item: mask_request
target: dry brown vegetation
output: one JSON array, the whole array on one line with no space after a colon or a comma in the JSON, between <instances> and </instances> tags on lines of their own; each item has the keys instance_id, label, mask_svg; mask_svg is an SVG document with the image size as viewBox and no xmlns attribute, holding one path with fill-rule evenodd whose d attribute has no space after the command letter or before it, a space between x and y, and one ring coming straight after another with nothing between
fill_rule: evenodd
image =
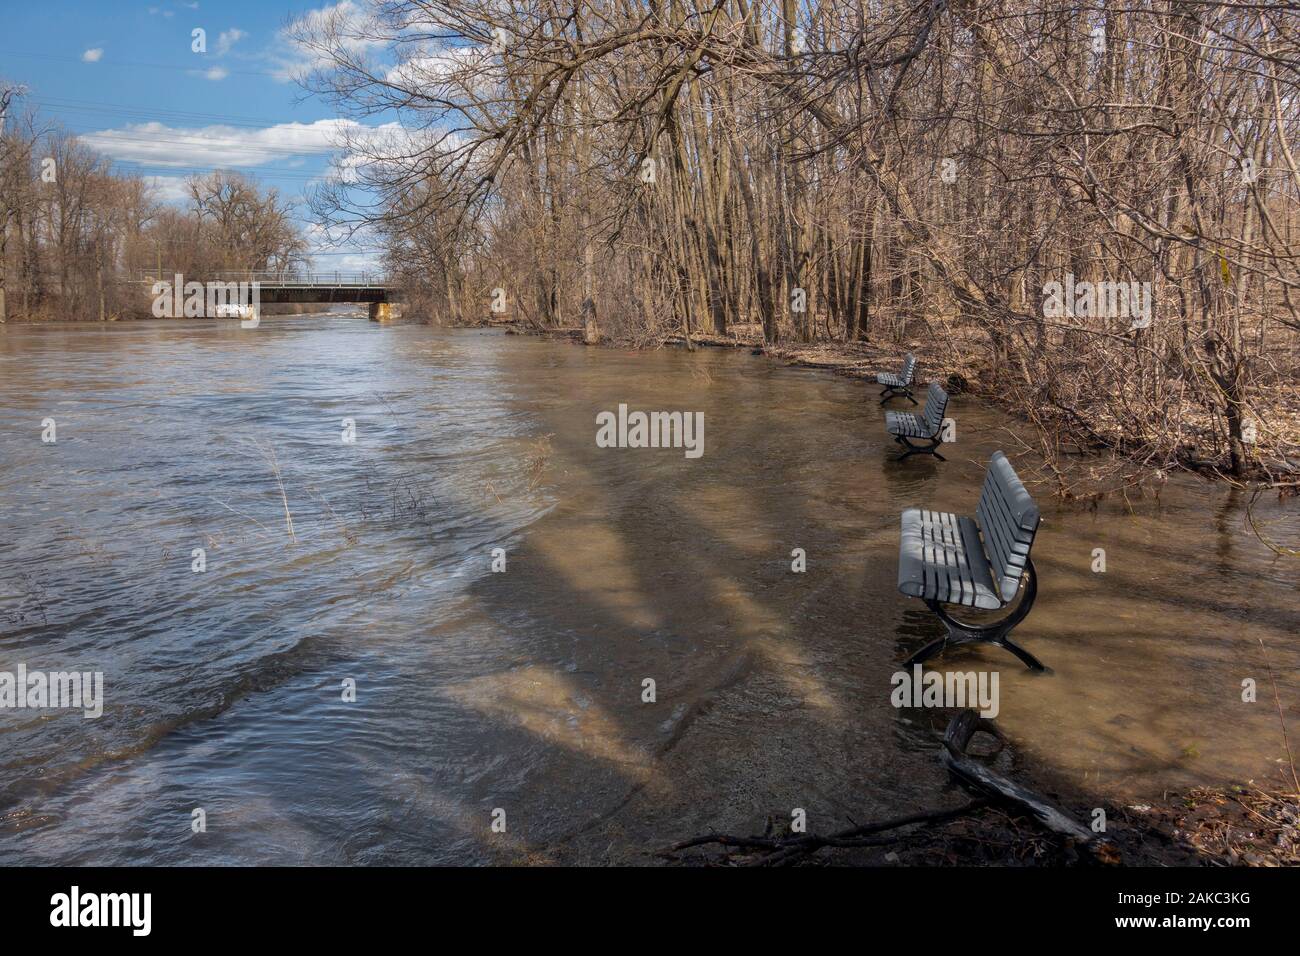
<instances>
[{"instance_id":1,"label":"dry brown vegetation","mask_svg":"<svg viewBox=\"0 0 1300 956\"><path fill-rule=\"evenodd\" d=\"M354 141L348 173L316 196L316 211L334 226L377 227L388 239L391 261L439 322L481 321L497 288L505 291L510 314L539 328L581 326L587 335L653 340L672 334L726 334L736 322L759 322L765 342L958 342L1008 405L1041 426L1045 447L1116 448L1159 469L1180 465L1294 481L1297 457L1297 199L1300 183L1294 152L1300 101L1300 40L1290 4L1144 0L1131 4L933 0L768 0L581 0L575 3L481 0L392 0L364 14L315 15L297 24L297 37L319 64L307 83L358 116L400 117L401 136ZM1043 306L1045 286L1075 282L1151 284L1149 325L1129 315L1055 315Z\"/></svg>"}]
</instances>

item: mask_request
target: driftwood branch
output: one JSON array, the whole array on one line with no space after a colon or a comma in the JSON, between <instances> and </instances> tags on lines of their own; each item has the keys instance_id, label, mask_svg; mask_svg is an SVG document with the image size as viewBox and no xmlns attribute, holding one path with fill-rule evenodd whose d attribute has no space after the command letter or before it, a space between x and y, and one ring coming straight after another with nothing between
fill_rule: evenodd
<instances>
[{"instance_id":1,"label":"driftwood branch","mask_svg":"<svg viewBox=\"0 0 1300 956\"><path fill-rule=\"evenodd\" d=\"M748 855L741 866L781 866L805 860L823 848L855 848L887 845L902 842L917 831L899 832L906 828L941 825L972 814L996 802L1027 815L1043 828L1065 839L1098 862L1113 864L1121 862L1119 851L1111 842L1081 824L1040 795L1006 778L969 755L966 750L975 734L983 731L997 739L1000 748L1005 739L997 726L967 708L950 721L943 740L942 761L953 776L978 794L977 798L956 808L918 813L881 822L859 825L827 835L807 834L776 836L770 834L745 836L723 833L710 833L679 842L656 854L673 860L682 851L714 844Z\"/></svg>"},{"instance_id":2,"label":"driftwood branch","mask_svg":"<svg viewBox=\"0 0 1300 956\"><path fill-rule=\"evenodd\" d=\"M785 865L807 857L825 847L849 848L887 845L900 841L905 835L874 836L910 826L942 824L967 815L987 805L987 800L980 798L956 808L915 814L886 821L855 826L829 835L807 834L785 837L759 836L739 836L728 834L708 834L680 842L661 852L661 856L671 856L683 850L710 844L765 852L745 864L762 866Z\"/></svg>"},{"instance_id":3,"label":"driftwood branch","mask_svg":"<svg viewBox=\"0 0 1300 956\"><path fill-rule=\"evenodd\" d=\"M1070 840L1102 862L1119 863L1119 854L1114 845L1067 815L1040 795L1023 787L966 754L970 741L976 733L983 731L1002 741L1004 737L992 722L967 709L958 714L950 723L944 737L943 762L953 776L977 792L1027 813L1043 827Z\"/></svg>"}]
</instances>

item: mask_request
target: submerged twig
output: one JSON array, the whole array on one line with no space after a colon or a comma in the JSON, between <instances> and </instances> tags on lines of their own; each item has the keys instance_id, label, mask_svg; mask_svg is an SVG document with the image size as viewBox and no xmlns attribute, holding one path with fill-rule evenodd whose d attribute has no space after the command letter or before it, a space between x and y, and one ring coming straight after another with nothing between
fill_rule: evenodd
<instances>
[{"instance_id":1,"label":"submerged twig","mask_svg":"<svg viewBox=\"0 0 1300 956\"><path fill-rule=\"evenodd\" d=\"M215 498L211 498L211 500L239 516L251 521L269 534L270 532L268 528L255 518L243 512L238 511L220 499Z\"/></svg>"},{"instance_id":2,"label":"submerged twig","mask_svg":"<svg viewBox=\"0 0 1300 956\"><path fill-rule=\"evenodd\" d=\"M1247 522L1252 531L1259 540L1272 551L1280 555L1292 557L1300 557L1300 549L1295 549L1276 544L1266 537L1260 527L1254 515L1254 504L1262 490L1257 488L1246 505L1246 516Z\"/></svg>"},{"instance_id":3,"label":"submerged twig","mask_svg":"<svg viewBox=\"0 0 1300 956\"><path fill-rule=\"evenodd\" d=\"M1280 701L1276 681L1263 640L1260 637L1259 642L1262 650L1273 693L1281 727L1282 736L1287 755L1295 793L1300 797L1300 784L1285 722L1284 712Z\"/></svg>"},{"instance_id":4,"label":"submerged twig","mask_svg":"<svg viewBox=\"0 0 1300 956\"><path fill-rule=\"evenodd\" d=\"M296 543L296 536L282 475L274 447L269 441L264 444L254 439L253 444L260 451L271 470L280 492L286 520L286 528L292 543Z\"/></svg>"},{"instance_id":5,"label":"submerged twig","mask_svg":"<svg viewBox=\"0 0 1300 956\"><path fill-rule=\"evenodd\" d=\"M270 453L270 462L274 476L277 482L281 496L285 514L286 526L292 542L296 544L296 537L291 513L289 507L280 468L273 447L268 446Z\"/></svg>"}]
</instances>

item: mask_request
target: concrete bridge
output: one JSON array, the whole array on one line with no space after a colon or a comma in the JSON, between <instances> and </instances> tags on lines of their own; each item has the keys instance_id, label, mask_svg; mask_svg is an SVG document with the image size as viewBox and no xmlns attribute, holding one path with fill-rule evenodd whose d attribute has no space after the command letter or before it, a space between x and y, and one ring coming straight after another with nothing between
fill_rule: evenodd
<instances>
[{"instance_id":1,"label":"concrete bridge","mask_svg":"<svg viewBox=\"0 0 1300 956\"><path fill-rule=\"evenodd\" d=\"M368 303L370 321L384 321L395 316L394 305L402 299L401 290L381 273L302 273L249 271L205 273L202 279L168 275L141 274L138 280L152 286L155 282L200 281L205 283L248 284L256 283L260 304L351 303Z\"/></svg>"}]
</instances>

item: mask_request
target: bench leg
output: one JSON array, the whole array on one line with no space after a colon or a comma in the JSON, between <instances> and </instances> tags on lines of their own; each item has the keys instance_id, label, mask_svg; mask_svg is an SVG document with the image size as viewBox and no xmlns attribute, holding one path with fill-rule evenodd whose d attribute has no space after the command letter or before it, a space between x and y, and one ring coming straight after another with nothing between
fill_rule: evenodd
<instances>
[{"instance_id":1,"label":"bench leg","mask_svg":"<svg viewBox=\"0 0 1300 956\"><path fill-rule=\"evenodd\" d=\"M950 632L942 637L935 640L924 646L906 659L903 666L910 668L915 664L921 663L941 653L949 647L967 643L972 639Z\"/></svg>"},{"instance_id":2,"label":"bench leg","mask_svg":"<svg viewBox=\"0 0 1300 956\"><path fill-rule=\"evenodd\" d=\"M1041 672L1046 670L1045 666L1032 654L1008 638L1004 637L990 642L995 645L1004 648L1013 654L1025 664L1031 670Z\"/></svg>"},{"instance_id":3,"label":"bench leg","mask_svg":"<svg viewBox=\"0 0 1300 956\"><path fill-rule=\"evenodd\" d=\"M924 453L932 455L942 462L947 460L936 449L943 443L938 439L929 439L930 445L914 445L903 436L896 436L895 440L900 442L906 446L907 450L892 460L900 461L913 454Z\"/></svg>"},{"instance_id":4,"label":"bench leg","mask_svg":"<svg viewBox=\"0 0 1300 956\"><path fill-rule=\"evenodd\" d=\"M1005 619L982 627L963 623L951 617L937 600L926 600L926 604L938 615L948 631L945 635L920 649L907 659L905 667L931 658L948 647L973 642L989 643L1003 648L1012 653L1031 670L1041 672L1046 670L1045 666L1032 654L1012 641L1008 635L1028 614L1037 596L1036 574L1032 560L1027 563L1025 571L1027 577L1026 590L1017 609Z\"/></svg>"},{"instance_id":5,"label":"bench leg","mask_svg":"<svg viewBox=\"0 0 1300 956\"><path fill-rule=\"evenodd\" d=\"M894 397L899 396L906 397L914 406L919 404L914 397L910 387L896 388L888 385L881 393L882 397L880 403L882 405Z\"/></svg>"}]
</instances>

